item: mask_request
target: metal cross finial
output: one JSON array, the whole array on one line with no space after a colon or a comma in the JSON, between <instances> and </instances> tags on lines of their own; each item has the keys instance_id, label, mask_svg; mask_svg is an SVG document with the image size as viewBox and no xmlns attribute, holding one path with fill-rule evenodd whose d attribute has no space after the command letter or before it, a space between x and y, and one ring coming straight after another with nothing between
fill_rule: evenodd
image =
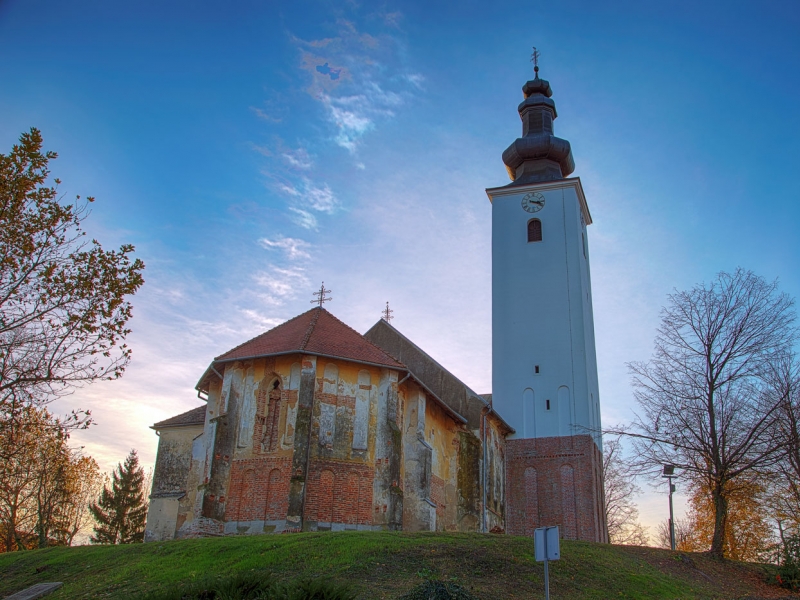
<instances>
[{"instance_id":1,"label":"metal cross finial","mask_svg":"<svg viewBox=\"0 0 800 600\"><path fill-rule=\"evenodd\" d=\"M389 303L387 300L385 309L382 312L382 319L388 322L393 318L392 314L394 311L389 308Z\"/></svg>"},{"instance_id":2,"label":"metal cross finial","mask_svg":"<svg viewBox=\"0 0 800 600\"><path fill-rule=\"evenodd\" d=\"M538 61L540 54L536 47L533 47L533 52L531 56L531 60L534 64L534 70L536 77L537 79L538 77L538 72L539 70Z\"/></svg>"},{"instance_id":3,"label":"metal cross finial","mask_svg":"<svg viewBox=\"0 0 800 600\"><path fill-rule=\"evenodd\" d=\"M318 304L321 308L324 302L333 300L331 297L326 297L325 294L333 291L324 287L324 280L319 291L313 293L314 296L317 296L317 299L310 302L313 304Z\"/></svg>"}]
</instances>

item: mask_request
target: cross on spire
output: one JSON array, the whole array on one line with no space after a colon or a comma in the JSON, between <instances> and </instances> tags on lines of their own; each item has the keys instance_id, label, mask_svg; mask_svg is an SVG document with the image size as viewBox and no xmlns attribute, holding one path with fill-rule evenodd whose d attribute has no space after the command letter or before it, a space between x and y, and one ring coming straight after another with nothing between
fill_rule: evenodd
<instances>
[{"instance_id":1,"label":"cross on spire","mask_svg":"<svg viewBox=\"0 0 800 600\"><path fill-rule=\"evenodd\" d=\"M392 314L394 311L389 308L389 303L387 300L385 309L382 312L382 319L388 322L393 318Z\"/></svg>"},{"instance_id":2,"label":"cross on spire","mask_svg":"<svg viewBox=\"0 0 800 600\"><path fill-rule=\"evenodd\" d=\"M535 77L538 78L538 72L539 70L538 61L540 54L536 47L533 47L533 52L531 56L531 62L535 63L534 64L534 67Z\"/></svg>"},{"instance_id":3,"label":"cross on spire","mask_svg":"<svg viewBox=\"0 0 800 600\"><path fill-rule=\"evenodd\" d=\"M311 294L317 297L317 299L311 301L312 304L318 304L321 308L324 302L333 300L331 297L326 297L325 294L333 291L324 287L324 282L323 280L320 290Z\"/></svg>"}]
</instances>

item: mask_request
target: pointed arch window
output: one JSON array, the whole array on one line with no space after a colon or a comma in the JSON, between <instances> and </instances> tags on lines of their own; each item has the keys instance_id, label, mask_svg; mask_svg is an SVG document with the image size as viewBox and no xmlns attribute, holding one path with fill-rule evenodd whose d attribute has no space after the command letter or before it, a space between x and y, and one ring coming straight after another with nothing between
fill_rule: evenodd
<instances>
[{"instance_id":1,"label":"pointed arch window","mask_svg":"<svg viewBox=\"0 0 800 600\"><path fill-rule=\"evenodd\" d=\"M542 224L540 220L535 218L528 221L527 232L528 242L538 242L542 241Z\"/></svg>"}]
</instances>

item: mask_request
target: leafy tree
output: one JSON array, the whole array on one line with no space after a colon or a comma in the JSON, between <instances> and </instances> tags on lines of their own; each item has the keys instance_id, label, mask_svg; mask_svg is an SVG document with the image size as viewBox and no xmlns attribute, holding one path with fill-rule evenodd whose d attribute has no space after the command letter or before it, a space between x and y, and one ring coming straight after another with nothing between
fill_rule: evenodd
<instances>
[{"instance_id":1,"label":"leafy tree","mask_svg":"<svg viewBox=\"0 0 800 600\"><path fill-rule=\"evenodd\" d=\"M773 380L773 367L791 355L792 345L797 338L793 300L778 290L776 282L770 283L748 271L737 269L733 274L721 273L708 285L699 285L688 291L671 293L668 306L663 309L655 343L655 352L649 363L630 363L636 398L642 410L631 431L642 466L655 470L663 463L672 463L682 469L697 489L707 490L713 510L713 531L710 538L710 553L725 556L730 499L737 482L758 471L773 467L781 458L785 445L776 432L780 409L784 401Z\"/></svg>"},{"instance_id":2,"label":"leafy tree","mask_svg":"<svg viewBox=\"0 0 800 600\"><path fill-rule=\"evenodd\" d=\"M18 428L0 427L0 445L8 445L8 439L14 432L14 449L7 460L0 460L0 552L55 545L70 545L79 530L85 526L89 500L87 489L96 489L100 471L92 458L82 455L68 446L69 431L45 409L28 406L17 415Z\"/></svg>"},{"instance_id":3,"label":"leafy tree","mask_svg":"<svg viewBox=\"0 0 800 600\"><path fill-rule=\"evenodd\" d=\"M771 514L765 499L766 490L758 475L747 477L741 476L730 482L727 494L728 506L727 523L724 540L724 555L734 560L757 562L762 562L771 558L775 545L775 538L771 524ZM690 500L689 520L692 531L693 550L703 550L709 547L714 532L715 514L711 490L695 487Z\"/></svg>"},{"instance_id":4,"label":"leafy tree","mask_svg":"<svg viewBox=\"0 0 800 600\"><path fill-rule=\"evenodd\" d=\"M126 297L135 293L143 283L141 260L132 258L133 246L126 244L117 250L105 251L96 240L88 241L83 228L93 197L65 204L55 187L48 184L49 162L58 156L53 152L42 152L42 136L36 128L24 133L8 155L0 154L0 414L8 416L3 426L14 428L25 406L39 406L83 383L120 377L130 358L130 350L124 343L132 307ZM61 424L75 426L86 423L89 416L78 411ZM0 460L7 459L15 447L12 435L10 446L0 448Z\"/></svg>"},{"instance_id":5,"label":"leafy tree","mask_svg":"<svg viewBox=\"0 0 800 600\"><path fill-rule=\"evenodd\" d=\"M623 450L619 437L603 440L603 471L605 510L609 537L609 541L614 544L637 545L645 546L649 543L649 537L646 530L639 521L638 509L633 500L634 496L642 492L635 482L636 474L632 466L623 458Z\"/></svg>"},{"instance_id":6,"label":"leafy tree","mask_svg":"<svg viewBox=\"0 0 800 600\"><path fill-rule=\"evenodd\" d=\"M118 465L112 474L111 489L105 485L97 503L92 503L89 508L97 523L94 529L94 535L89 539L96 544L123 544L143 542L147 510L144 469L140 467L136 450L131 450L124 463Z\"/></svg>"},{"instance_id":7,"label":"leafy tree","mask_svg":"<svg viewBox=\"0 0 800 600\"><path fill-rule=\"evenodd\" d=\"M70 463L70 473L69 478L70 484L68 499L62 507L62 516L61 527L59 531L59 542L65 545L72 545L79 533L84 532L93 521L93 517L89 510L90 503L100 495L103 485L103 479L96 461L91 456L79 456Z\"/></svg>"}]
</instances>

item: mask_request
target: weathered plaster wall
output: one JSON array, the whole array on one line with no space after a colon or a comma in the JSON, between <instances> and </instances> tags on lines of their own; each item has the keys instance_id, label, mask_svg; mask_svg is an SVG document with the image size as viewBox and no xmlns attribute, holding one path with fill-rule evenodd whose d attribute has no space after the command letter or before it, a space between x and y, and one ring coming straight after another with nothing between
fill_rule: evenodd
<instances>
[{"instance_id":1,"label":"weathered plaster wall","mask_svg":"<svg viewBox=\"0 0 800 600\"><path fill-rule=\"evenodd\" d=\"M454 531L459 529L458 482L458 463L460 440L458 424L445 412L437 402L432 400L425 403L425 418L424 439L431 448L431 472L430 499L436 506L436 531Z\"/></svg>"},{"instance_id":2,"label":"weathered plaster wall","mask_svg":"<svg viewBox=\"0 0 800 600\"><path fill-rule=\"evenodd\" d=\"M483 451L478 432L470 431L411 378L399 383L401 372L344 361L299 354L216 365L222 377L210 383L207 422L202 434L189 444L191 490L180 501L176 525L180 536L273 532L360 529L477 531L481 528ZM502 466L489 473L488 504L502 522L503 502ZM490 463L503 462L502 433L490 427ZM165 506L159 509L166 514L174 509Z\"/></svg>"},{"instance_id":3,"label":"weathered plaster wall","mask_svg":"<svg viewBox=\"0 0 800 600\"><path fill-rule=\"evenodd\" d=\"M425 393L420 387L408 382L405 389L401 390L404 400L405 409L402 436L404 481L403 490L403 531L436 531L436 506L431 497L431 483L433 449L425 438L427 412L426 408L427 400Z\"/></svg>"},{"instance_id":4,"label":"weathered plaster wall","mask_svg":"<svg viewBox=\"0 0 800 600\"><path fill-rule=\"evenodd\" d=\"M183 503L183 514L179 515L182 499L186 497L189 487L192 462L192 447L194 439L203 433L202 426L167 427L159 432L159 442L156 461L145 533L145 541L156 541L174 538L176 530L182 525L185 518L187 502Z\"/></svg>"},{"instance_id":5,"label":"weathered plaster wall","mask_svg":"<svg viewBox=\"0 0 800 600\"><path fill-rule=\"evenodd\" d=\"M505 460L506 450L505 425L490 416L487 420L486 435L486 447L485 451L486 459L486 531L505 531Z\"/></svg>"},{"instance_id":6,"label":"weathered plaster wall","mask_svg":"<svg viewBox=\"0 0 800 600\"><path fill-rule=\"evenodd\" d=\"M373 489L373 524L378 527L395 531L403 529L404 483L404 455L402 437L404 422L404 396L400 389L397 371L382 368L378 385L377 411L375 431L375 477Z\"/></svg>"},{"instance_id":7,"label":"weathered plaster wall","mask_svg":"<svg viewBox=\"0 0 800 600\"><path fill-rule=\"evenodd\" d=\"M389 501L376 503L376 493L385 488L375 480L386 475L386 452L377 452L379 414L389 412L380 410L380 404L388 402L392 394L386 389L381 393L382 373L380 369L346 361L318 358L316 369L315 395L311 415L311 427L308 450L308 476L303 525L304 530L326 530L388 528Z\"/></svg>"},{"instance_id":8,"label":"weathered plaster wall","mask_svg":"<svg viewBox=\"0 0 800 600\"><path fill-rule=\"evenodd\" d=\"M226 368L226 378L228 370L233 370L231 391L240 379L235 372L241 371L241 394L237 395L238 407L231 405L232 394L228 399L229 414L236 413L235 435L226 501L224 533L258 533L285 530L289 504L297 411L301 376L301 355L289 355L234 363Z\"/></svg>"}]
</instances>

